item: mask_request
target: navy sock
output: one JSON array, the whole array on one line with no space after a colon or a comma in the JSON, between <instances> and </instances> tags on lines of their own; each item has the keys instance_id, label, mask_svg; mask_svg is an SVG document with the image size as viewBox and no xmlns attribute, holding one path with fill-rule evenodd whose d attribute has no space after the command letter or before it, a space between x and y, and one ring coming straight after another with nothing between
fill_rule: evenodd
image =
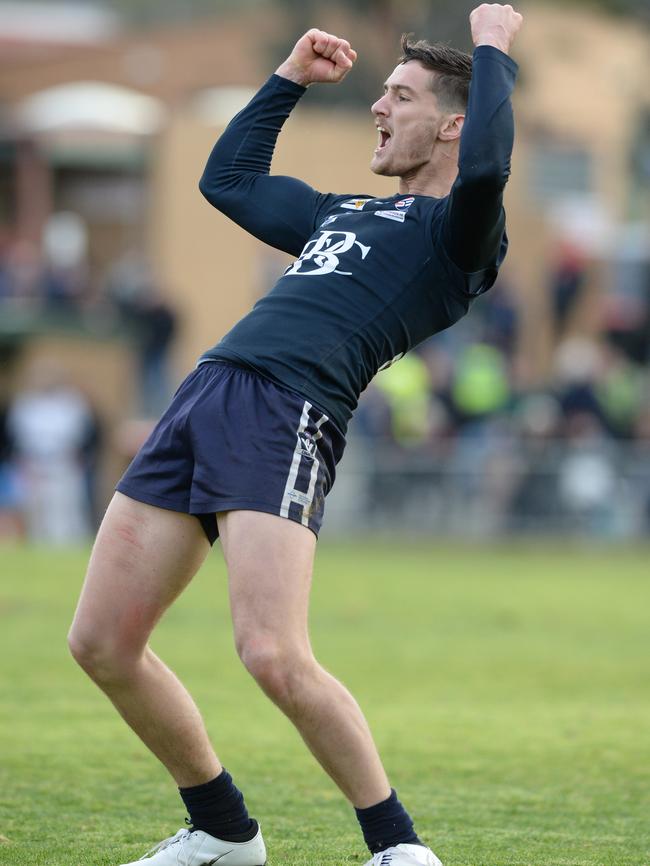
<instances>
[{"instance_id":1,"label":"navy sock","mask_svg":"<svg viewBox=\"0 0 650 866\"><path fill-rule=\"evenodd\" d=\"M257 834L257 822L249 818L242 793L235 786L229 773L224 769L216 778L209 782L194 787L178 788L189 815L190 823L193 830L200 830L218 838L228 841L241 842L251 840Z\"/></svg>"},{"instance_id":2,"label":"navy sock","mask_svg":"<svg viewBox=\"0 0 650 866\"><path fill-rule=\"evenodd\" d=\"M391 789L391 794L389 798L373 806L362 809L355 809L363 834L366 843L371 853L375 854L388 848L402 843L423 845L414 830L412 820L398 799L395 789Z\"/></svg>"}]
</instances>

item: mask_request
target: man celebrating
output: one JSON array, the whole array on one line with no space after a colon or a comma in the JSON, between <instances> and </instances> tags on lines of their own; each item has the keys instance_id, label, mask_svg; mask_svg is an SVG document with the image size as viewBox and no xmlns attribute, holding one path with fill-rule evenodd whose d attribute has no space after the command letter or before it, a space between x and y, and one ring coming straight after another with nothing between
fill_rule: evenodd
<instances>
[{"instance_id":1,"label":"man celebrating","mask_svg":"<svg viewBox=\"0 0 650 866\"><path fill-rule=\"evenodd\" d=\"M308 636L307 611L316 538L351 414L360 394L377 371L466 313L473 299L492 285L507 248L502 195L509 171L513 131L510 97L517 67L507 54L523 19L509 6L483 4L470 14L474 57L442 45L402 40L403 54L372 110L379 136L370 167L375 173L398 178L398 194L381 200L366 194L321 194L297 179L269 175L275 142L286 118L310 84L342 81L357 57L347 41L315 29L304 34L284 63L226 129L209 158L200 186L208 201L262 241L298 257L266 297L202 358L121 480L100 529L70 636L71 652L174 778L189 815L190 828L181 830L144 856L154 866L264 866L267 854L258 823L249 817L242 795L216 756L192 697L146 643L156 623L193 576L218 535L227 565L235 641L241 660L264 691L291 720L318 761L354 807L371 856L367 866L439 866L440 861L418 837L409 816L390 785L363 714L348 690L316 662Z\"/></svg>"}]
</instances>

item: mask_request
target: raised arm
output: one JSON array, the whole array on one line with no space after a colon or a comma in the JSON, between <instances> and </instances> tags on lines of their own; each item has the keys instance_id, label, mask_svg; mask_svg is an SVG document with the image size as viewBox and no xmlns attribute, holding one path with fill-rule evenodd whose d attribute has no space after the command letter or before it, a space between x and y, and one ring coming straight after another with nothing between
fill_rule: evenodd
<instances>
[{"instance_id":1,"label":"raised arm","mask_svg":"<svg viewBox=\"0 0 650 866\"><path fill-rule=\"evenodd\" d=\"M503 191L509 175L514 129L510 97L515 81L517 66L507 54L522 22L522 17L509 6L483 4L471 13L470 20L473 41L475 46L467 112L460 140L459 173L450 193L442 239L447 253L456 266L469 273L488 267L497 259L504 230Z\"/></svg>"},{"instance_id":2,"label":"raised arm","mask_svg":"<svg viewBox=\"0 0 650 866\"><path fill-rule=\"evenodd\" d=\"M291 54L245 108L230 123L212 150L199 185L201 192L211 204L256 237L273 246L295 255L299 254L313 230L314 215L320 196L314 189L296 178L269 175L273 153L279 132L294 106L310 84L318 82L338 83L347 74L357 56L348 42L318 30L310 30L298 41Z\"/></svg>"}]
</instances>

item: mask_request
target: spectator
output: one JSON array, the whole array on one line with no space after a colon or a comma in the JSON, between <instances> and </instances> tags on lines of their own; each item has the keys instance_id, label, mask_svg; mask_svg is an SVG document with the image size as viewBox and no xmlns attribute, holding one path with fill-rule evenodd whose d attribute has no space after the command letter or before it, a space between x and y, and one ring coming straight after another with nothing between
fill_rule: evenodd
<instances>
[{"instance_id":1,"label":"spectator","mask_svg":"<svg viewBox=\"0 0 650 866\"><path fill-rule=\"evenodd\" d=\"M150 265L142 254L135 250L130 250L116 262L109 275L108 291L118 308L125 324L132 332L139 358L141 411L147 416L158 416L165 409L171 395L170 377L168 367L169 353L177 327L177 317L175 311L163 297L159 289Z\"/></svg>"},{"instance_id":2,"label":"spectator","mask_svg":"<svg viewBox=\"0 0 650 866\"><path fill-rule=\"evenodd\" d=\"M87 271L87 227L77 213L62 211L51 215L46 223L43 234L43 255L45 264L40 291L42 301L49 309L70 312L79 310L88 292L89 277Z\"/></svg>"},{"instance_id":3,"label":"spectator","mask_svg":"<svg viewBox=\"0 0 650 866\"><path fill-rule=\"evenodd\" d=\"M384 396L390 408L393 438L395 442L406 447L422 444L429 439L430 401L430 378L425 362L415 353L410 353L379 375L375 381L376 387Z\"/></svg>"},{"instance_id":4,"label":"spectator","mask_svg":"<svg viewBox=\"0 0 650 866\"><path fill-rule=\"evenodd\" d=\"M518 336L519 318L514 299L516 292L500 275L498 280L485 299L485 303L476 309L482 314L482 341L497 348L503 352L506 357L511 358L515 350Z\"/></svg>"},{"instance_id":5,"label":"spectator","mask_svg":"<svg viewBox=\"0 0 650 866\"><path fill-rule=\"evenodd\" d=\"M603 349L603 367L595 386L595 393L610 433L619 438L629 438L633 436L636 422L643 408L645 395L645 378L642 368L628 360L624 354L612 346Z\"/></svg>"},{"instance_id":6,"label":"spectator","mask_svg":"<svg viewBox=\"0 0 650 866\"><path fill-rule=\"evenodd\" d=\"M170 374L168 365L170 348L176 332L176 315L170 305L163 299L155 288L151 287L148 291L139 297L131 310L132 321L135 325L139 359L140 375L141 409L146 415L151 417L160 415L166 407L171 396Z\"/></svg>"},{"instance_id":7,"label":"spectator","mask_svg":"<svg viewBox=\"0 0 650 866\"><path fill-rule=\"evenodd\" d=\"M561 242L558 247L556 262L551 274L551 282L552 304L555 332L559 339L565 334L567 325L575 310L582 296L586 282L587 275L585 259L578 247L568 242Z\"/></svg>"},{"instance_id":8,"label":"spectator","mask_svg":"<svg viewBox=\"0 0 650 866\"><path fill-rule=\"evenodd\" d=\"M567 433L570 443L561 460L559 467L559 485L560 503L566 517L568 527L590 535L607 537L619 532L616 503L620 491L615 462L615 453L603 434L603 429L596 417L588 412L575 412L567 423Z\"/></svg>"},{"instance_id":9,"label":"spectator","mask_svg":"<svg viewBox=\"0 0 650 866\"><path fill-rule=\"evenodd\" d=\"M8 406L0 402L0 539L10 537L20 537L25 533L21 513L21 503L20 490L17 475L11 461L11 446L8 428Z\"/></svg>"},{"instance_id":10,"label":"spectator","mask_svg":"<svg viewBox=\"0 0 650 866\"><path fill-rule=\"evenodd\" d=\"M466 348L462 354L457 365L451 391L453 405L460 423L474 425L507 408L511 397L507 366L503 355L497 348L483 344L476 344Z\"/></svg>"},{"instance_id":11,"label":"spectator","mask_svg":"<svg viewBox=\"0 0 650 866\"><path fill-rule=\"evenodd\" d=\"M89 535L91 520L83 462L84 450L94 430L94 419L87 402L81 393L67 382L65 373L50 359L41 361L30 370L28 387L15 398L9 409L7 427L12 446L13 460L21 478L28 537L31 541L56 544L67 544L85 541Z\"/></svg>"},{"instance_id":12,"label":"spectator","mask_svg":"<svg viewBox=\"0 0 650 866\"><path fill-rule=\"evenodd\" d=\"M602 372L603 366L601 350L598 344L593 340L581 337L572 337L564 340L557 348L554 361L555 385L556 393L561 405L564 417L568 419L575 415L583 416L588 415L593 417L601 429L606 428L606 419L596 392L597 381Z\"/></svg>"}]
</instances>

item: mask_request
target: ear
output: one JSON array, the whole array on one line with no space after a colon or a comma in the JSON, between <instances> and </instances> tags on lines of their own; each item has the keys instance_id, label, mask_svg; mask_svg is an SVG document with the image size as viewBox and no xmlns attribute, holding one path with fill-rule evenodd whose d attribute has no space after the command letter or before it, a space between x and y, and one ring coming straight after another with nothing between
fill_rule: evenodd
<instances>
[{"instance_id":1,"label":"ear","mask_svg":"<svg viewBox=\"0 0 650 866\"><path fill-rule=\"evenodd\" d=\"M444 141L452 141L460 138L461 133L464 122L465 116L461 114L453 114L446 117L438 134L438 138Z\"/></svg>"}]
</instances>

